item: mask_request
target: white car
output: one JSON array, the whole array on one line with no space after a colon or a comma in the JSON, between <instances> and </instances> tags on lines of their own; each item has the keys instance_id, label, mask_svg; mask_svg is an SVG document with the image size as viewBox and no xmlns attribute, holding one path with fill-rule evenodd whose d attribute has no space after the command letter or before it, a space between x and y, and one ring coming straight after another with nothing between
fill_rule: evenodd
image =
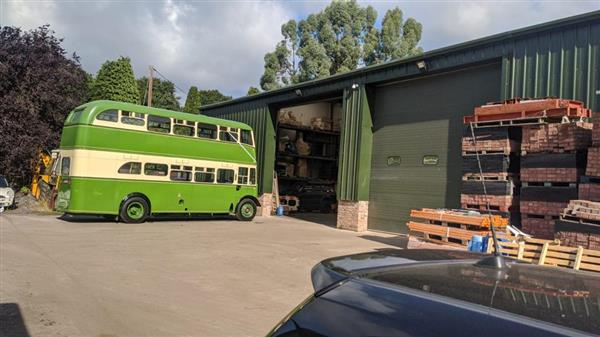
<instances>
[{"instance_id":1,"label":"white car","mask_svg":"<svg viewBox=\"0 0 600 337\"><path fill-rule=\"evenodd\" d=\"M5 177L1 176L0 177L0 212L3 212L5 208L6 208L12 205L14 201L14 197L15 193L14 192L10 187Z\"/></svg>"}]
</instances>

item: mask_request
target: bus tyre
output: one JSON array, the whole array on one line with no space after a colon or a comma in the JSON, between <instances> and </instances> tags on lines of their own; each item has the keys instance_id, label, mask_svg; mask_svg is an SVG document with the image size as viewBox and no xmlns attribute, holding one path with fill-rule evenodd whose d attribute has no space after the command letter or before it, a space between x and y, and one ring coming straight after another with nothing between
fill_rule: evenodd
<instances>
[{"instance_id":1,"label":"bus tyre","mask_svg":"<svg viewBox=\"0 0 600 337\"><path fill-rule=\"evenodd\" d=\"M149 214L149 206L146 200L141 197L135 196L129 198L122 204L119 216L121 220L127 223L141 223L145 221Z\"/></svg>"},{"instance_id":2,"label":"bus tyre","mask_svg":"<svg viewBox=\"0 0 600 337\"><path fill-rule=\"evenodd\" d=\"M236 212L236 218L241 221L252 221L255 216L257 211L257 207L255 202L253 200L249 199L243 199L238 205Z\"/></svg>"}]
</instances>

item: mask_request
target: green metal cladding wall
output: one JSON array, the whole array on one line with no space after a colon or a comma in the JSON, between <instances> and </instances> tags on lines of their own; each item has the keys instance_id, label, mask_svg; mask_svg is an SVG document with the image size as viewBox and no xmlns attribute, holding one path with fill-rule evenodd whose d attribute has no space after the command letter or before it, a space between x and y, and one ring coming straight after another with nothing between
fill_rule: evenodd
<instances>
[{"instance_id":1,"label":"green metal cladding wall","mask_svg":"<svg viewBox=\"0 0 600 337\"><path fill-rule=\"evenodd\" d=\"M341 125L337 190L338 200L369 200L369 189L371 170L371 156L373 135L372 134L372 120L365 87L361 85L357 90L344 90L343 109Z\"/></svg>"},{"instance_id":2,"label":"green metal cladding wall","mask_svg":"<svg viewBox=\"0 0 600 337\"><path fill-rule=\"evenodd\" d=\"M598 94L595 93L600 87L600 20L592 23L532 35L512 42L512 53L503 57L502 90L502 98L521 97L542 97L551 96L581 100L594 111L600 111Z\"/></svg>"},{"instance_id":3,"label":"green metal cladding wall","mask_svg":"<svg viewBox=\"0 0 600 337\"><path fill-rule=\"evenodd\" d=\"M242 107L235 105L220 110L216 113L208 113L207 115L215 116L220 118L238 121L248 124L253 128L256 145L257 160L259 173L258 178L259 193L272 192L272 185L275 155L275 132L269 110L267 106L254 106L245 105Z\"/></svg>"}]
</instances>

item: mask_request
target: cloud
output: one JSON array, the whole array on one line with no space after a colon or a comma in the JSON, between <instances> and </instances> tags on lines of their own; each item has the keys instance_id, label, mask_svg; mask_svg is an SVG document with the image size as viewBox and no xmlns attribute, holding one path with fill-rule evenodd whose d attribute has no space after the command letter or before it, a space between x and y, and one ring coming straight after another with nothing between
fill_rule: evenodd
<instances>
[{"instance_id":1,"label":"cloud","mask_svg":"<svg viewBox=\"0 0 600 337\"><path fill-rule=\"evenodd\" d=\"M148 65L153 65L185 92L192 84L204 89L215 88L234 96L243 96L250 85L257 86L263 69L263 58L265 53L272 50L280 38L280 25L290 19L300 19L327 6L327 1L282 2L260 1L126 1L51 1L0 0L0 25L12 25L30 29L48 23L59 37L64 37L64 46L70 52L76 52L81 58L82 65L88 72L95 73L105 60L125 56L131 57L136 76L147 75ZM599 9L600 5L597 1L484 1L452 2L426 1L395 2L387 1L361 2L362 5L371 5L377 9L380 21L388 9L398 6L403 10L405 18L412 17L423 23L424 30L421 44L426 51L497 33Z\"/></svg>"}]
</instances>

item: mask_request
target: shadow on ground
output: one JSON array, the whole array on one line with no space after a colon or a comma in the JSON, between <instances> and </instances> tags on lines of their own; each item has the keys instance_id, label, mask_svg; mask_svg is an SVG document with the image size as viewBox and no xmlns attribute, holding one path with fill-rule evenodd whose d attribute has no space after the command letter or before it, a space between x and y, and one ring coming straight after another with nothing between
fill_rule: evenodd
<instances>
[{"instance_id":1,"label":"shadow on ground","mask_svg":"<svg viewBox=\"0 0 600 337\"><path fill-rule=\"evenodd\" d=\"M29 333L27 329L18 304L16 303L0 303L0 337L30 337Z\"/></svg>"},{"instance_id":2,"label":"shadow on ground","mask_svg":"<svg viewBox=\"0 0 600 337\"><path fill-rule=\"evenodd\" d=\"M369 235L361 235L360 238L377 242L397 247L403 249L408 249L409 237L407 236L400 235L392 237L384 237Z\"/></svg>"},{"instance_id":3,"label":"shadow on ground","mask_svg":"<svg viewBox=\"0 0 600 337\"><path fill-rule=\"evenodd\" d=\"M213 216L207 215L160 215L162 216L148 218L145 222L183 221L189 221L208 220L212 221L219 220L225 220L230 221L236 219L232 216L226 215L217 215ZM81 215L62 215L56 218L65 221L79 223L95 223L99 222L112 223L122 222L117 220L117 216Z\"/></svg>"},{"instance_id":4,"label":"shadow on ground","mask_svg":"<svg viewBox=\"0 0 600 337\"><path fill-rule=\"evenodd\" d=\"M337 213L326 213L308 212L303 213L291 213L287 216L297 219L315 223L330 227L336 227L337 219Z\"/></svg>"}]
</instances>

